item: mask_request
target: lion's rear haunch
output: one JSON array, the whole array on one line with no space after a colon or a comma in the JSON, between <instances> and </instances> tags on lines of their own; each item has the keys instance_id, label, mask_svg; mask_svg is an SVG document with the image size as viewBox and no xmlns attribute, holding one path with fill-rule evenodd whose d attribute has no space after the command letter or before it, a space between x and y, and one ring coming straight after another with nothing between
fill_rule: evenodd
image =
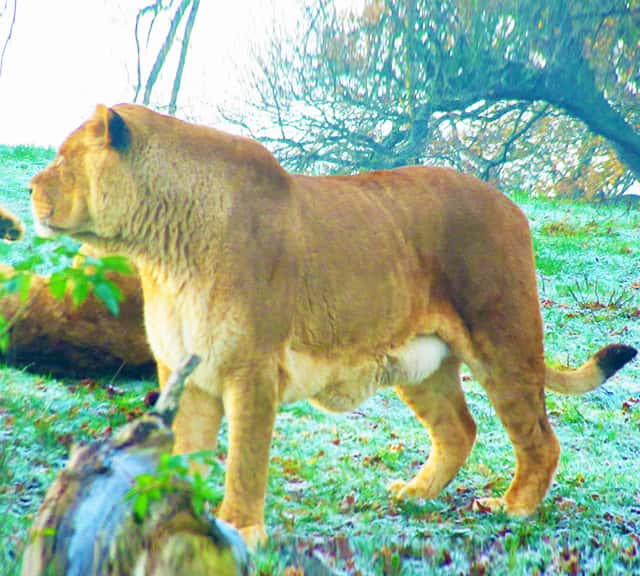
<instances>
[{"instance_id":1,"label":"lion's rear haunch","mask_svg":"<svg viewBox=\"0 0 640 576\"><path fill-rule=\"evenodd\" d=\"M461 386L460 366L466 364L485 389L516 450L517 469L503 497L484 499L483 506L521 516L533 513L551 485L561 450L547 416L544 388L577 395L595 388L635 355L633 348L611 345L573 371L545 367L543 333L531 234L524 211L488 183L449 168L416 166L345 176L312 176L289 174L262 144L154 112L141 106L125 104L109 108L102 106L62 144L55 162L31 179L33 208L37 226L46 235L65 233L101 249L129 255L139 271L144 295L145 329L159 369L160 384L188 351L203 357L175 421L176 450L187 452L212 448L223 416L227 418L229 442L224 500L218 513L252 543L265 537L264 515L270 446L278 404L305 399L330 410L349 410L384 386L392 385L428 430L433 446L427 460L411 480L392 483L396 498L435 498L454 477L471 452L477 431Z\"/></svg>"}]
</instances>

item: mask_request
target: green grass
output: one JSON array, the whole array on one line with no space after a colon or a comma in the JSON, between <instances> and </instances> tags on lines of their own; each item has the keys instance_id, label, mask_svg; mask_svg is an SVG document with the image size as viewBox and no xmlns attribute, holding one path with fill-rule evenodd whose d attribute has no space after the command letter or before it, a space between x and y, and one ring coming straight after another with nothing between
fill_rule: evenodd
<instances>
[{"instance_id":1,"label":"green grass","mask_svg":"<svg viewBox=\"0 0 640 576\"><path fill-rule=\"evenodd\" d=\"M271 463L266 518L273 542L254 556L257 574L281 574L285 567L282 545L315 552L345 574L423 575L428 574L627 574L640 571L640 363L636 362L599 391L574 399L549 393L546 404L563 449L556 480L537 514L523 521L471 510L474 498L499 494L507 487L514 467L510 443L479 385L467 377L464 381L470 408L478 424L478 440L466 465L437 501L398 504L389 498L386 487L393 479L409 479L426 459L430 444L422 427L390 390L376 396L352 413L332 417L301 403L284 407L278 416ZM530 218L536 249L541 302L546 328L546 354L551 362L577 365L602 345L613 341L640 344L640 213L621 205L605 206L530 199L518 194L515 199ZM142 381L62 381L2 366L0 376L0 575L17 573L28 529L46 488L65 462L70 441L99 437L143 411L143 397L155 384ZM29 178L52 157L51 150L0 147L1 201L30 223L28 195L25 188ZM0 253L4 261L19 261L38 250L29 239ZM224 458L226 435L223 427L218 456Z\"/></svg>"}]
</instances>

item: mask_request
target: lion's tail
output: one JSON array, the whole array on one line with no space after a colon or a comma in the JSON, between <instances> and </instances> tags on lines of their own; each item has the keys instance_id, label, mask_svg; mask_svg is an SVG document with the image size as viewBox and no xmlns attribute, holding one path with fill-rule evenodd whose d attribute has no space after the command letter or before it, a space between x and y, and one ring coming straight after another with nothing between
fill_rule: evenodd
<instances>
[{"instance_id":1,"label":"lion's tail","mask_svg":"<svg viewBox=\"0 0 640 576\"><path fill-rule=\"evenodd\" d=\"M611 344L601 349L580 367L576 369L559 370L546 366L545 387L553 391L570 395L579 395L595 389L603 383L637 355L637 350L630 346L619 344Z\"/></svg>"}]
</instances>

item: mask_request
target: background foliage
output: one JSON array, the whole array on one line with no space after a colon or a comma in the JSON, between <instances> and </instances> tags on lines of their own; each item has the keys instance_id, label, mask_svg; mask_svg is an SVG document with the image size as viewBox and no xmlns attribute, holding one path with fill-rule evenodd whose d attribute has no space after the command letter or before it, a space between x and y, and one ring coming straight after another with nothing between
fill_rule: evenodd
<instances>
[{"instance_id":1,"label":"background foliage","mask_svg":"<svg viewBox=\"0 0 640 576\"><path fill-rule=\"evenodd\" d=\"M340 10L332 0L308 0L297 28L274 34L269 51L254 54L257 64L247 81L248 99L236 110L222 110L226 117L269 145L289 168L300 171L347 172L424 163L450 165L500 183L503 188L527 190L534 194L594 197L620 195L640 176L640 3L636 0L568 0L441 0L367 0L361 10Z\"/></svg>"}]
</instances>

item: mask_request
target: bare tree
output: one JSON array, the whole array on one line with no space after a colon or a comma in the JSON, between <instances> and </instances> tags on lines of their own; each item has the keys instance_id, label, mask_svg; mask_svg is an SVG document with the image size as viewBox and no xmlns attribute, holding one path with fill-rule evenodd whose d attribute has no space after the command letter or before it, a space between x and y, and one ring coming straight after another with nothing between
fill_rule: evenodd
<instances>
[{"instance_id":1,"label":"bare tree","mask_svg":"<svg viewBox=\"0 0 640 576\"><path fill-rule=\"evenodd\" d=\"M297 38L275 36L269 51L256 55L257 67L248 81L253 93L250 113L226 112L227 119L253 129L253 135L267 142L291 169L343 171L425 162L446 163L468 168L488 179L506 176L505 166L521 163L531 140L546 146L545 131L564 137L564 157L598 148L599 154L591 153L591 162L601 162L602 153L614 160L616 179L608 187L618 193L640 176L640 108L637 104L640 91L640 45L637 40L640 23L640 7L635 0L573 0L561 3L554 0L406 0L368 0L361 12L339 12L331 0L308 0Z\"/></svg>"},{"instance_id":2,"label":"bare tree","mask_svg":"<svg viewBox=\"0 0 640 576\"><path fill-rule=\"evenodd\" d=\"M192 31L196 18L199 6L199 0L156 0L139 10L136 17L135 34L137 53L137 78L135 95L134 99L138 101L142 91L142 102L147 106L151 101L151 97L162 70L166 68L168 55L176 43L176 37L184 17L188 11L188 16L184 25L180 42L178 63L174 73L171 93L167 107L168 112L172 114L176 112L177 102ZM148 48L152 32L159 26L159 19L162 14L169 14L168 28L165 38L156 54L154 62L143 84L142 75L143 46ZM141 43L141 37L144 33L145 41Z\"/></svg>"}]
</instances>

